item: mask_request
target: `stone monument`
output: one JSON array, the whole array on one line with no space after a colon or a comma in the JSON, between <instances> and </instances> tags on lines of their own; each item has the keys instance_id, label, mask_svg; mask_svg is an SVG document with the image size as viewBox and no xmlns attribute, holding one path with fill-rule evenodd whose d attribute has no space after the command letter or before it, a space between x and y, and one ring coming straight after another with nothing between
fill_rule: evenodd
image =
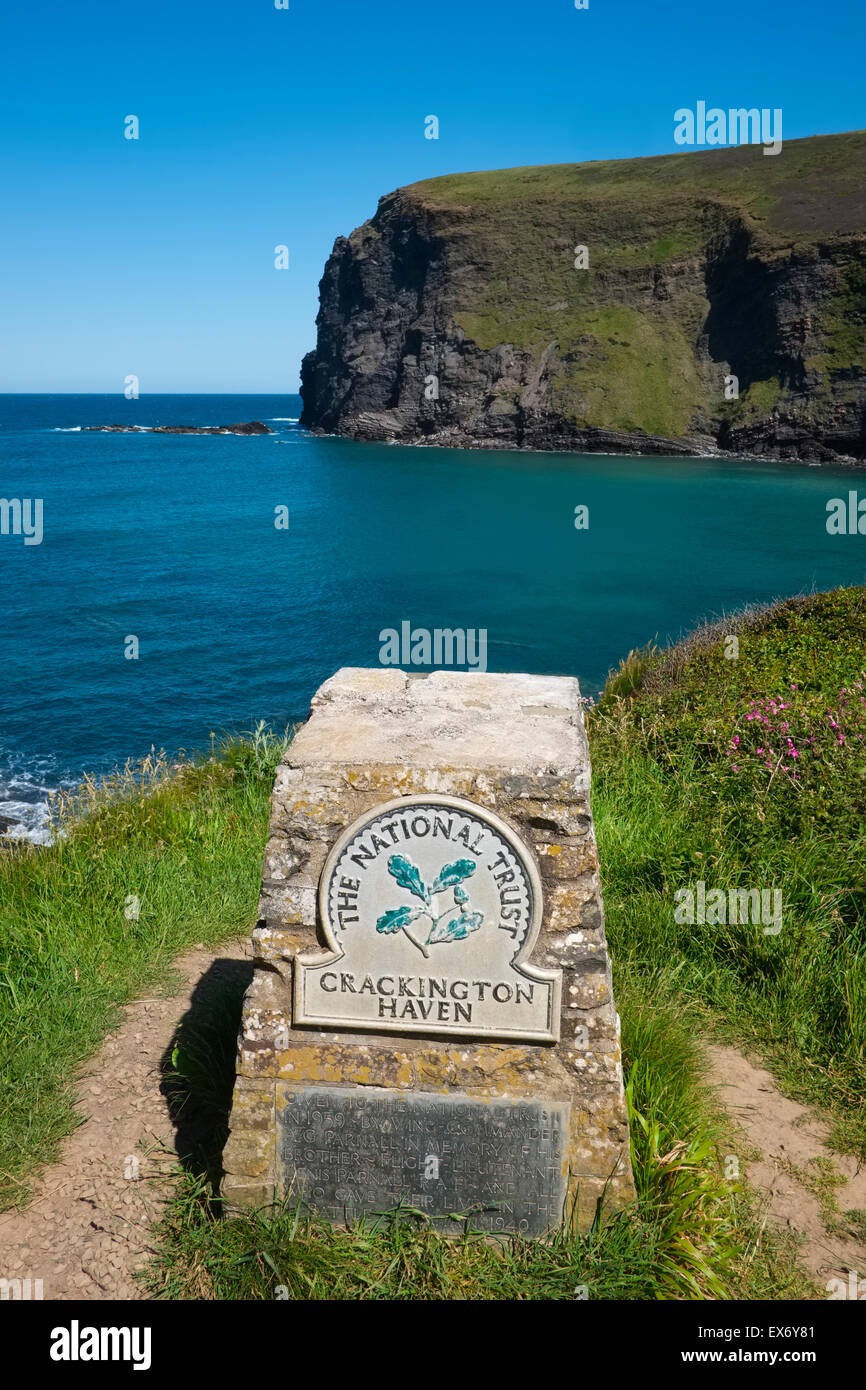
<instances>
[{"instance_id":1,"label":"stone monument","mask_svg":"<svg viewBox=\"0 0 866 1390\"><path fill-rule=\"evenodd\" d=\"M402 1204L425 1213L445 1232L462 1230L464 1217L477 1229L537 1236L568 1221L585 1230L597 1213L618 1208L634 1198L627 1117L590 803L590 763L578 683L570 678L446 671L417 676L395 669L343 669L323 684L277 772L258 924L254 932L255 973L244 1003L223 1195L234 1209L286 1197L339 1224Z\"/></svg>"}]
</instances>

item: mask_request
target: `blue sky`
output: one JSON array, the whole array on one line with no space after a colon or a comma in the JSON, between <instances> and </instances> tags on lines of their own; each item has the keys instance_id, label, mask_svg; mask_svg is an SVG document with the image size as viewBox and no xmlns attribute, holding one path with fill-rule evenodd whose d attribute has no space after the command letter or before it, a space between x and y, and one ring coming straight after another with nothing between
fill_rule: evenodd
<instances>
[{"instance_id":1,"label":"blue sky","mask_svg":"<svg viewBox=\"0 0 866 1390\"><path fill-rule=\"evenodd\" d=\"M785 139L865 126L866 19L861 1L693 4L686 0L592 0L584 12L565 0L290 0L289 10L277 10L272 0L42 0L17 3L0 21L3 78L0 90L0 391L120 391L131 372L147 391L295 391L301 355L314 345L318 279L334 240L373 214L379 196L402 184L453 171L673 152L674 110L704 99L709 105L783 108ZM123 121L130 113L140 117L140 140L123 139ZM290 247L291 269L275 271L273 247ZM440 117L440 140L424 139L424 117Z\"/></svg>"}]
</instances>

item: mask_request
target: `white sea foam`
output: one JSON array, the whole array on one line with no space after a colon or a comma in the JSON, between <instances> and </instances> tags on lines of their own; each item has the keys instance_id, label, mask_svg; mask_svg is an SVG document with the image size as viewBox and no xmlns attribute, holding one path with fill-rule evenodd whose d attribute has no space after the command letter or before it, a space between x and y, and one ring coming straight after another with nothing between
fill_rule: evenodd
<instances>
[{"instance_id":1,"label":"white sea foam","mask_svg":"<svg viewBox=\"0 0 866 1390\"><path fill-rule=\"evenodd\" d=\"M75 427L56 427L50 432L80 432L82 428L80 425Z\"/></svg>"},{"instance_id":2,"label":"white sea foam","mask_svg":"<svg viewBox=\"0 0 866 1390\"><path fill-rule=\"evenodd\" d=\"M299 423L300 417L267 417L270 422L282 422Z\"/></svg>"},{"instance_id":3,"label":"white sea foam","mask_svg":"<svg viewBox=\"0 0 866 1390\"><path fill-rule=\"evenodd\" d=\"M52 839L49 804L47 797L48 788L27 785L18 779L10 783L0 784L0 820L11 823L3 833L3 838L29 841L40 844L49 844ZM39 792L43 794L35 799Z\"/></svg>"},{"instance_id":4,"label":"white sea foam","mask_svg":"<svg viewBox=\"0 0 866 1390\"><path fill-rule=\"evenodd\" d=\"M2 838L16 840L25 840L39 844L50 844L53 838L49 821L49 809L48 802L30 803L11 801L0 801L0 818L12 822Z\"/></svg>"},{"instance_id":5,"label":"white sea foam","mask_svg":"<svg viewBox=\"0 0 866 1390\"><path fill-rule=\"evenodd\" d=\"M28 768L23 765L24 760L21 754L4 750L0 772L0 821L10 822L8 829L0 833L0 838L29 841L39 844L51 844L52 836L50 822L49 793L57 788L58 782L56 761L52 758L38 758Z\"/></svg>"}]
</instances>

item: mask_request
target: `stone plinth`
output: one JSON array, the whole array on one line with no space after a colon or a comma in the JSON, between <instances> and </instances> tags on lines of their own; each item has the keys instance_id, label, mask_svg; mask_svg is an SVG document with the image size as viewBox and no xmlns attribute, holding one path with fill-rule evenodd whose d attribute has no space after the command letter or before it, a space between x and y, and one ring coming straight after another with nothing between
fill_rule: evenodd
<instances>
[{"instance_id":1,"label":"stone plinth","mask_svg":"<svg viewBox=\"0 0 866 1390\"><path fill-rule=\"evenodd\" d=\"M223 1194L232 1206L257 1205L289 1195L338 1223L403 1202L436 1218L470 1210L475 1227L537 1235L567 1219L586 1229L602 1197L607 1211L634 1198L617 1016L613 1002L590 800L589 756L577 680L527 675L344 669L323 685L276 775L255 947L256 971L244 1004Z\"/></svg>"}]
</instances>

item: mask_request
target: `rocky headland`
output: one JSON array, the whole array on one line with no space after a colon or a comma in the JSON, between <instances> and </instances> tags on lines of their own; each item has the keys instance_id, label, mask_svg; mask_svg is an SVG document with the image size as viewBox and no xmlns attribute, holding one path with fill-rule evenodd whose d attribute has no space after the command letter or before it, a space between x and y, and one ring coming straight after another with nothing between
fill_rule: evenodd
<instances>
[{"instance_id":1,"label":"rocky headland","mask_svg":"<svg viewBox=\"0 0 866 1390\"><path fill-rule=\"evenodd\" d=\"M420 182L384 196L373 219L336 242L320 284L317 346L302 364L303 426L361 439L462 446L674 454L730 454L814 461L866 461L866 131L789 141L775 158L749 146L650 158L460 174Z\"/></svg>"}]
</instances>

